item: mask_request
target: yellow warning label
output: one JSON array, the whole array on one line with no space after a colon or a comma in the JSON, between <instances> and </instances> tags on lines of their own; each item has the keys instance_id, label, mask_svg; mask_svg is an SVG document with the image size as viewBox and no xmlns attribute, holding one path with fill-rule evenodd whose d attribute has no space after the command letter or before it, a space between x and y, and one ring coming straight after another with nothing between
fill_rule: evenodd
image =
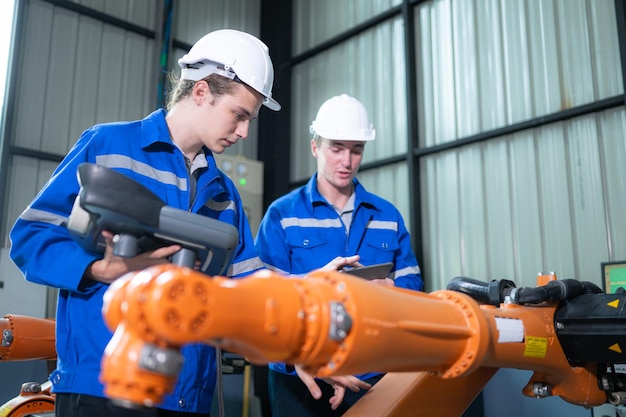
<instances>
[{"instance_id":1,"label":"yellow warning label","mask_svg":"<svg viewBox=\"0 0 626 417\"><path fill-rule=\"evenodd\" d=\"M619 304L619 299L617 299L608 303L607 304L609 307L618 308Z\"/></svg>"},{"instance_id":2,"label":"yellow warning label","mask_svg":"<svg viewBox=\"0 0 626 417\"><path fill-rule=\"evenodd\" d=\"M523 356L527 357L540 358L545 358L547 351L547 338L543 337L539 337L527 336Z\"/></svg>"},{"instance_id":3,"label":"yellow warning label","mask_svg":"<svg viewBox=\"0 0 626 417\"><path fill-rule=\"evenodd\" d=\"M622 350L618 343L612 344L614 345L609 346L609 350L611 350L621 354L622 352Z\"/></svg>"}]
</instances>

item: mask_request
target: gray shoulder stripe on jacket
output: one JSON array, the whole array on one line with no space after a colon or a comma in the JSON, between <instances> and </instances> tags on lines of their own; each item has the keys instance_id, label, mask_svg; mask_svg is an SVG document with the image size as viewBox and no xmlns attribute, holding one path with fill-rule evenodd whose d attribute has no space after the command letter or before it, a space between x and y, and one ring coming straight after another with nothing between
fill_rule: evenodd
<instances>
[{"instance_id":1,"label":"gray shoulder stripe on jacket","mask_svg":"<svg viewBox=\"0 0 626 417\"><path fill-rule=\"evenodd\" d=\"M397 222L393 221L387 221L373 220L368 222L367 228L372 229L382 229L387 230L398 231L398 226Z\"/></svg>"},{"instance_id":2,"label":"gray shoulder stripe on jacket","mask_svg":"<svg viewBox=\"0 0 626 417\"><path fill-rule=\"evenodd\" d=\"M221 202L216 201L212 199L209 199L204 205L210 209L214 210L215 211L222 212L228 210L232 210L236 212L236 206L233 200L228 200Z\"/></svg>"},{"instance_id":3,"label":"gray shoulder stripe on jacket","mask_svg":"<svg viewBox=\"0 0 626 417\"><path fill-rule=\"evenodd\" d=\"M113 154L101 155L96 157L96 163L111 168L120 168L127 169L158 181L164 184L174 185L182 191L187 191L187 179L178 177L172 172L156 169L145 163L133 159L125 155Z\"/></svg>"},{"instance_id":4,"label":"gray shoulder stripe on jacket","mask_svg":"<svg viewBox=\"0 0 626 417\"><path fill-rule=\"evenodd\" d=\"M288 272L274 266L269 264L265 263L265 267L270 270L274 272L278 273L282 275L290 275Z\"/></svg>"},{"instance_id":5,"label":"gray shoulder stripe on jacket","mask_svg":"<svg viewBox=\"0 0 626 417\"><path fill-rule=\"evenodd\" d=\"M256 270L264 268L264 264L262 262L259 257L254 257L240 262L234 263L230 266L228 272L228 276L236 276L244 273L248 273Z\"/></svg>"},{"instance_id":6,"label":"gray shoulder stripe on jacket","mask_svg":"<svg viewBox=\"0 0 626 417\"><path fill-rule=\"evenodd\" d=\"M30 221L36 221L55 225L59 226L63 226L67 224L68 217L62 216L49 212L28 207L27 209L23 211L19 217L21 220Z\"/></svg>"},{"instance_id":7,"label":"gray shoulder stripe on jacket","mask_svg":"<svg viewBox=\"0 0 626 417\"><path fill-rule=\"evenodd\" d=\"M392 278L395 279L403 276L420 274L420 268L417 266L409 266L395 271Z\"/></svg>"},{"instance_id":8,"label":"gray shoulder stripe on jacket","mask_svg":"<svg viewBox=\"0 0 626 417\"><path fill-rule=\"evenodd\" d=\"M326 219L306 218L302 218L293 217L289 218L283 218L280 222L283 229L290 227L302 227L325 228L342 228L343 226L342 222L338 219Z\"/></svg>"}]
</instances>

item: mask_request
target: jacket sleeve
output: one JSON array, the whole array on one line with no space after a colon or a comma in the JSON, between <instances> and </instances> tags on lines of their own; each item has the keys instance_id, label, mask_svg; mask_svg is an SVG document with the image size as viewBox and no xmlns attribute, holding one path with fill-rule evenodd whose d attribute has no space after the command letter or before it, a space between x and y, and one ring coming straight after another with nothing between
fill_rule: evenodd
<instances>
[{"instance_id":1,"label":"jacket sleeve","mask_svg":"<svg viewBox=\"0 0 626 417\"><path fill-rule=\"evenodd\" d=\"M394 276L395 277L394 286L420 291L424 290L424 286L419 266L411 245L410 235L399 212L398 215L398 239L399 247L397 251Z\"/></svg>"},{"instance_id":2,"label":"jacket sleeve","mask_svg":"<svg viewBox=\"0 0 626 417\"><path fill-rule=\"evenodd\" d=\"M51 177L31 203L21 214L10 231L11 248L10 253L11 258L28 281L53 287L74 291L79 291L82 276L90 263L101 257L101 255L87 253L72 239L67 230L67 221L79 189L76 170L80 163L94 160L95 156L90 154L90 146L93 136L91 131L86 131L60 164ZM93 286L88 291L95 291L97 286Z\"/></svg>"},{"instance_id":3,"label":"jacket sleeve","mask_svg":"<svg viewBox=\"0 0 626 417\"><path fill-rule=\"evenodd\" d=\"M268 209L261 222L255 243L255 247L258 255L264 264L270 269L283 274L290 274L292 270L291 263L291 255L289 245L288 247L285 234L281 224L282 215L273 203Z\"/></svg>"}]
</instances>

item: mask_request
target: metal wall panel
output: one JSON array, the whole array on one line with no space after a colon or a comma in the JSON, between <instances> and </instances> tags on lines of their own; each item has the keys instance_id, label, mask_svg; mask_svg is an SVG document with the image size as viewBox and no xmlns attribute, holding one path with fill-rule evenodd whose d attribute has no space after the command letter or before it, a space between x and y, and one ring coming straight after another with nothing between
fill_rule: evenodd
<instances>
[{"instance_id":1,"label":"metal wall panel","mask_svg":"<svg viewBox=\"0 0 626 417\"><path fill-rule=\"evenodd\" d=\"M514 135L509 144L511 187L511 204L514 215L513 235L504 239L513 238L514 263L509 266L510 271L501 271L501 277L511 277L530 280L540 271L544 264L544 244L542 238L544 231L542 224L543 217L539 209L543 201L538 190L542 189L541 175L544 171L542 164L537 158L538 151L536 135L532 132L524 131ZM481 199L481 194L476 197Z\"/></svg>"},{"instance_id":2,"label":"metal wall panel","mask_svg":"<svg viewBox=\"0 0 626 417\"><path fill-rule=\"evenodd\" d=\"M404 162L391 165L388 165L378 169L365 171L357 175L358 179L367 190L389 201L393 202L402 215L408 230L410 230L411 220L411 215L409 207L408 190L408 184L406 180L408 173L407 165ZM369 152L367 145L365 153Z\"/></svg>"},{"instance_id":3,"label":"metal wall panel","mask_svg":"<svg viewBox=\"0 0 626 417\"><path fill-rule=\"evenodd\" d=\"M421 176L424 180L422 186L424 198L422 198L423 236L420 237L424 243L424 264L427 268L423 271L425 286L428 291L444 288L450 278L461 274L465 270L463 261L466 256L477 257L484 254L467 252L466 248L485 248L485 242L480 240L484 233L467 235L462 233L462 224L470 224L474 221L480 222L482 216L471 214L484 212L467 212L464 208L460 199L460 189L457 156L455 152L444 152L432 157L424 158ZM465 220L461 223L460 213L465 213L473 218ZM477 172L473 174L482 180ZM478 244L471 239L479 240Z\"/></svg>"},{"instance_id":4,"label":"metal wall panel","mask_svg":"<svg viewBox=\"0 0 626 417\"><path fill-rule=\"evenodd\" d=\"M543 242L544 262L551 264L548 268L561 274L565 273L571 277L574 269L575 261L573 247L573 223L572 214L569 207L571 196L568 189L567 152L563 127L558 125L552 125L543 130L543 140L539 147L537 156L538 164L541 168L539 179L541 186L539 190L540 205L539 210L543 228L540 239L535 239L536 243ZM524 277L518 277L515 282L524 283ZM535 283L531 280L526 280L526 284Z\"/></svg>"},{"instance_id":5,"label":"metal wall panel","mask_svg":"<svg viewBox=\"0 0 626 417\"><path fill-rule=\"evenodd\" d=\"M260 33L260 14L261 2L257 0L240 0L218 1L194 0L175 1L173 32L176 39L189 44L193 44L204 35L214 30L227 28L240 30L248 32L258 37Z\"/></svg>"},{"instance_id":6,"label":"metal wall panel","mask_svg":"<svg viewBox=\"0 0 626 417\"><path fill-rule=\"evenodd\" d=\"M154 30L158 29L157 25L158 21L157 18L158 8L162 5L162 1L148 0L124 0L120 1L102 0L69 0L73 2L107 14L122 20L132 23L136 25Z\"/></svg>"},{"instance_id":7,"label":"metal wall panel","mask_svg":"<svg viewBox=\"0 0 626 417\"><path fill-rule=\"evenodd\" d=\"M514 254L513 247L513 220L509 193L512 184L509 176L507 159L502 156L507 154L507 143L501 140L486 142L482 151L483 165L485 174L483 179L484 185L485 213L478 216L485 216L485 232L488 276L493 276L494 274L509 273Z\"/></svg>"},{"instance_id":8,"label":"metal wall panel","mask_svg":"<svg viewBox=\"0 0 626 417\"><path fill-rule=\"evenodd\" d=\"M152 76L156 61L154 40L118 28L41 1L27 2L25 21L23 54L20 59L20 73L17 84L15 120L10 142L16 146L63 156L75 142L83 130L96 123L120 120L130 120L142 117L153 109L150 99L155 82Z\"/></svg>"},{"instance_id":9,"label":"metal wall panel","mask_svg":"<svg viewBox=\"0 0 626 417\"><path fill-rule=\"evenodd\" d=\"M602 182L606 176L605 168L601 164L598 133L599 129L597 115L572 120L564 126L567 151L569 202L569 207L572 217L572 224L568 226L573 230L572 242L574 258L572 276L582 280L588 280L600 284L602 278L599 272L598 265L602 262L608 260L608 231L605 225L605 204ZM553 240L554 244L558 244L558 238ZM626 252L621 255L626 256ZM565 269L562 265L561 270Z\"/></svg>"},{"instance_id":10,"label":"metal wall panel","mask_svg":"<svg viewBox=\"0 0 626 417\"><path fill-rule=\"evenodd\" d=\"M572 278L601 283L600 262L626 258L623 208L626 201L626 182L621 172L626 161L626 144L623 139L626 123L626 112L621 108L557 123L425 158L423 177L423 220L428 286L431 290L444 288L452 277L464 275L483 280L507 278L515 281L518 286L534 286L537 272L555 271L560 278Z\"/></svg>"},{"instance_id":11,"label":"metal wall panel","mask_svg":"<svg viewBox=\"0 0 626 417\"><path fill-rule=\"evenodd\" d=\"M407 149L406 91L405 60L403 50L403 26L401 18L387 21L364 33L295 66L292 73L292 91L291 156L292 160L290 177L291 181L304 180L316 170L315 160L310 157L310 138L309 127L322 103L330 97L344 93L354 96L362 102L368 111L370 120L376 129L376 140L368 144L363 163L391 156L405 154Z\"/></svg>"},{"instance_id":12,"label":"metal wall panel","mask_svg":"<svg viewBox=\"0 0 626 417\"><path fill-rule=\"evenodd\" d=\"M616 261L626 259L626 217L623 212L626 205L626 178L624 174L626 167L626 146L624 138L626 138L626 117L623 108L604 112L598 116L600 151L600 166L602 166L604 199L606 206L604 221L608 232L607 240L608 244L606 260Z\"/></svg>"},{"instance_id":13,"label":"metal wall panel","mask_svg":"<svg viewBox=\"0 0 626 417\"><path fill-rule=\"evenodd\" d=\"M613 0L536 0L525 2L516 2L496 0L439 0L424 3L415 9L418 26L416 33L419 95L420 145L431 146L595 101L623 93L623 86Z\"/></svg>"},{"instance_id":14,"label":"metal wall panel","mask_svg":"<svg viewBox=\"0 0 626 417\"><path fill-rule=\"evenodd\" d=\"M535 91L540 93L535 95L533 104L535 113L539 115L552 112L560 108L561 102L559 77L560 65L557 52L558 46L558 41L556 32L552 26L546 22L556 22L555 12L556 14L555 2L549 1L533 0L529 9L528 20L534 23L536 29L529 31L529 44L538 46L531 48L529 55L532 75ZM490 124L494 127L498 124Z\"/></svg>"},{"instance_id":15,"label":"metal wall panel","mask_svg":"<svg viewBox=\"0 0 626 417\"><path fill-rule=\"evenodd\" d=\"M297 55L348 29L353 27L376 15L386 11L395 6L402 4L402 0L318 0L314 1L306 0L295 0L293 4L293 25L295 29L292 47L293 54Z\"/></svg>"}]
</instances>

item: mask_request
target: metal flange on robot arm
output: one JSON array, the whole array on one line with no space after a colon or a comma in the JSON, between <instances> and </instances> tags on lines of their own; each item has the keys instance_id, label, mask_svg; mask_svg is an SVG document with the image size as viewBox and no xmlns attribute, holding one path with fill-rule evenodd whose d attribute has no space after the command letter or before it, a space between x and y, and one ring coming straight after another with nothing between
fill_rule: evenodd
<instances>
[{"instance_id":1,"label":"metal flange on robot arm","mask_svg":"<svg viewBox=\"0 0 626 417\"><path fill-rule=\"evenodd\" d=\"M55 321L51 319L45 319L13 314L9 314L0 319L0 330L1 334L0 347L0 362L35 360L49 360L56 359L55 338ZM0 405L0 417L21 417L54 411L54 395L51 391L52 385L49 380L43 383L33 382L26 382L22 384L19 395Z\"/></svg>"},{"instance_id":2,"label":"metal flange on robot arm","mask_svg":"<svg viewBox=\"0 0 626 417\"><path fill-rule=\"evenodd\" d=\"M21 315L9 314L0 319L0 330L1 334L0 347L0 362L5 361L40 360L51 359L56 359L55 338L55 321L52 319L44 319Z\"/></svg>"},{"instance_id":3,"label":"metal flange on robot arm","mask_svg":"<svg viewBox=\"0 0 626 417\"><path fill-rule=\"evenodd\" d=\"M160 265L124 276L112 285L105 296L103 311L106 323L115 333L105 352L101 375L106 395L122 404L154 406L173 388L182 361L179 350L183 344L198 342L216 346L243 355L253 363L283 362L302 365L310 372L318 376L354 374L373 371L398 373L423 372L428 378L442 381L457 380L482 372L486 375L476 389L476 395L498 368L515 368L535 371L522 393L534 397L554 395L576 405L591 407L607 402L607 395L598 385L598 363L573 365L564 352L555 329L556 302L549 302L528 306L505 302L497 306L481 303L462 291L442 290L427 294L396 288L377 286L356 277L332 271L316 271L304 277L283 276L270 271L262 271L238 281L217 276L209 280L206 275L188 268L171 265Z\"/></svg>"}]
</instances>

